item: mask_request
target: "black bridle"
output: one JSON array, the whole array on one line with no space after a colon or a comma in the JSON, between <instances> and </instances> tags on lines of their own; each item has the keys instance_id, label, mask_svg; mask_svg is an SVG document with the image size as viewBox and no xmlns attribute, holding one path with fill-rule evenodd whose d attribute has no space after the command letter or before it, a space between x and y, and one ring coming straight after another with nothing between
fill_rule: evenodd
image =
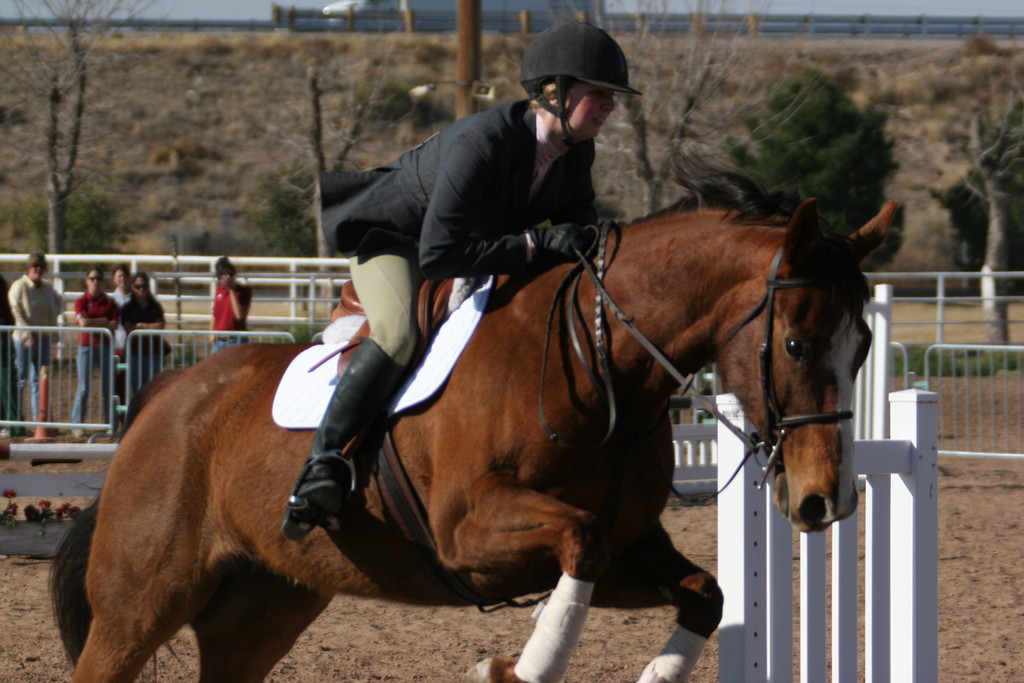
<instances>
[{"instance_id":1,"label":"black bridle","mask_svg":"<svg viewBox=\"0 0 1024 683\"><path fill-rule=\"evenodd\" d=\"M764 420L758 432L749 435L725 417L710 400L698 394L694 394L717 419L747 444L747 452L736 473L752 454L763 448L770 453L761 487L781 457L781 447L790 430L806 424L830 424L853 418L851 410L793 415L785 415L777 399L772 364L775 295L778 290L813 287L826 289L830 285L824 281L805 278L779 278L777 274L784 251L779 247L772 261L766 283L765 295L727 336L720 349L730 343L741 330L764 312L766 316L764 339L760 348L760 366L762 390L765 406ZM542 364L539 406L540 423L551 439L566 448L584 449L565 442L545 420L543 402L543 380L546 369L553 317L558 302L570 285L574 291L571 300L575 304L577 289L585 271L596 290L595 313L595 342L599 363L597 376L586 360L575 330L576 326L570 312L570 331L576 354L598 392L609 406L609 425L601 442L586 449L602 447L611 437L616 427L616 402L604 340L604 307L608 308L645 349L686 391L692 383L693 375L684 376L665 353L639 330L611 297L604 284L605 258L610 225L606 223L598 227L598 266L594 265L585 255L577 252L579 259L556 293L549 316ZM735 472L727 484L735 477Z\"/></svg>"},{"instance_id":2,"label":"black bridle","mask_svg":"<svg viewBox=\"0 0 1024 683\"><path fill-rule=\"evenodd\" d=\"M781 456L781 447L790 429L807 424L830 424L853 418L853 414L850 410L792 415L786 416L778 402L772 368L774 328L774 305L776 292L783 289L810 288L827 288L829 283L807 278L778 278L777 273L784 252L780 246L773 258L766 283L766 290L761 300L730 334L723 344L723 348L747 324L764 312L766 317L764 338L759 351L762 391L765 407L765 418L760 430L763 440L747 437L754 450L761 448L769 449L769 459L765 466L765 477L761 482L761 487Z\"/></svg>"}]
</instances>

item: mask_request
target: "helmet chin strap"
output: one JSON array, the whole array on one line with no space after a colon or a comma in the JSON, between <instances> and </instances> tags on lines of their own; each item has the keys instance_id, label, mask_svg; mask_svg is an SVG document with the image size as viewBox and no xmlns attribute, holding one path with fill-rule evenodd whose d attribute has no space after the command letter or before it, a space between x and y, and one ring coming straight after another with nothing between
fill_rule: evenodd
<instances>
[{"instance_id":1,"label":"helmet chin strap","mask_svg":"<svg viewBox=\"0 0 1024 683\"><path fill-rule=\"evenodd\" d=\"M562 142L566 147L570 149L574 147L576 143L572 140L567 123L565 78L557 75L555 79L556 89L557 106L551 104L546 97L542 95L537 98L538 103L545 109L556 117L560 122L562 133Z\"/></svg>"}]
</instances>

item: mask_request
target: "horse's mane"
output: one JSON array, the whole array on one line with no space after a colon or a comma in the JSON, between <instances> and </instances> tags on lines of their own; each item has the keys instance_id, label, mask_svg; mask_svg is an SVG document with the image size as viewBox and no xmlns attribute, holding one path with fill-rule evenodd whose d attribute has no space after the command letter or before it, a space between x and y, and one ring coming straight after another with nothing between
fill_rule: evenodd
<instances>
[{"instance_id":1,"label":"horse's mane","mask_svg":"<svg viewBox=\"0 0 1024 683\"><path fill-rule=\"evenodd\" d=\"M769 192L753 179L723 162L692 153L682 153L675 156L672 163L672 178L681 189L680 197L674 204L647 215L643 220L703 210L720 210L734 213L737 220L746 220L754 217L776 221L787 221L802 199L797 192Z\"/></svg>"},{"instance_id":2,"label":"horse's mane","mask_svg":"<svg viewBox=\"0 0 1024 683\"><path fill-rule=\"evenodd\" d=\"M757 182L737 169L717 160L693 153L682 153L675 156L672 164L674 181L681 189L681 195L675 203L652 213L634 223L704 210L720 210L730 213L737 223L760 221L781 225L787 223L802 200L797 190L769 192ZM849 246L848 237L824 231L817 249L818 257L812 260L811 269L816 272L806 274L833 284L833 297L848 298L858 313L869 296L869 287Z\"/></svg>"}]
</instances>

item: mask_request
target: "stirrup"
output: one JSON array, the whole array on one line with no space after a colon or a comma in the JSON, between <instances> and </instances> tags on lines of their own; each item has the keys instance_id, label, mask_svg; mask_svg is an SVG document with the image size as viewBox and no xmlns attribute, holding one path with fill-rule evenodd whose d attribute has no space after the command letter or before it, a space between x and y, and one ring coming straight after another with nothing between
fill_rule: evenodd
<instances>
[{"instance_id":1,"label":"stirrup","mask_svg":"<svg viewBox=\"0 0 1024 683\"><path fill-rule=\"evenodd\" d=\"M348 469L350 486L345 499L356 491L357 485L357 475L354 462L354 458L345 454L342 449L334 449L321 452L308 460L305 467L300 480L304 481L306 474L314 465L323 464L332 464L331 461L343 463Z\"/></svg>"},{"instance_id":2,"label":"stirrup","mask_svg":"<svg viewBox=\"0 0 1024 683\"><path fill-rule=\"evenodd\" d=\"M300 476L294 491L289 497L286 503L286 513L281 529L283 534L290 540L297 541L303 538L316 526L321 526L328 531L337 531L341 529L340 519L348 501L358 486L353 459L344 455L340 449L322 452L308 460ZM330 514L310 504L310 502L296 494L314 465L331 464L331 460L343 463L349 470L349 489L344 494L338 514ZM331 479L337 483L337 479Z\"/></svg>"}]
</instances>

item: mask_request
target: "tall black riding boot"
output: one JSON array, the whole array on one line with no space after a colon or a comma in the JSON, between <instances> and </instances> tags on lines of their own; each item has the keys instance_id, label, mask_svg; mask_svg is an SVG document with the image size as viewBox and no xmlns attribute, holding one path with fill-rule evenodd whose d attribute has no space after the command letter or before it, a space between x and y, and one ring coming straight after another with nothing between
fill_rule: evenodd
<instances>
[{"instance_id":1,"label":"tall black riding boot","mask_svg":"<svg viewBox=\"0 0 1024 683\"><path fill-rule=\"evenodd\" d=\"M404 367L396 362L373 341L367 337L340 378L323 419L314 436L309 456L287 502L282 532L289 540L299 541L317 524L336 531L347 498L355 488L356 479L354 465L349 457L342 455L341 451L370 418L382 410L404 373Z\"/></svg>"}]
</instances>

